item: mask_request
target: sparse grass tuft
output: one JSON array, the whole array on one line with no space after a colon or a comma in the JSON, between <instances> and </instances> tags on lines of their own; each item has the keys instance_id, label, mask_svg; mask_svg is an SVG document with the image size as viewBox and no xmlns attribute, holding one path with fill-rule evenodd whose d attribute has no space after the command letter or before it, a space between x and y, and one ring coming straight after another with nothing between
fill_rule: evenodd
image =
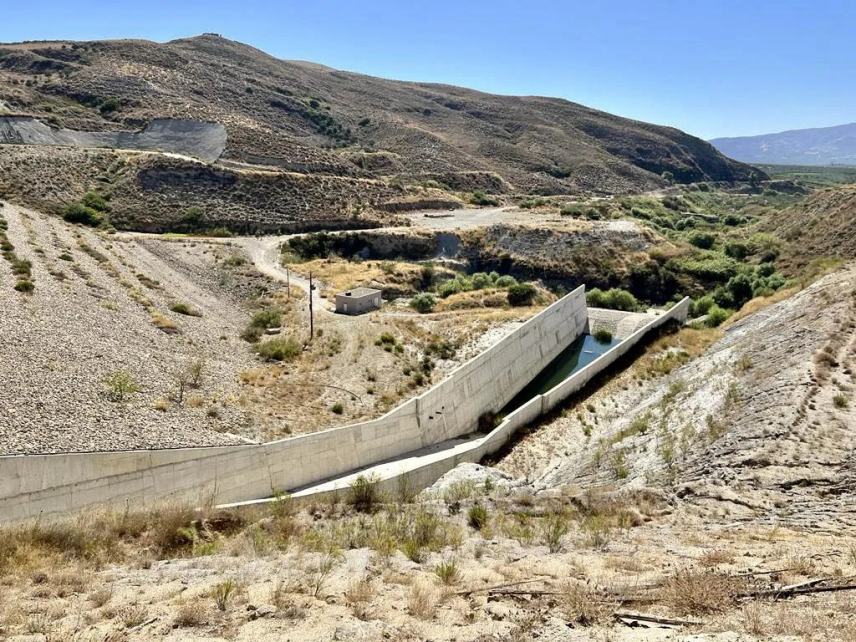
<instances>
[{"instance_id":1,"label":"sparse grass tuft","mask_svg":"<svg viewBox=\"0 0 856 642\"><path fill-rule=\"evenodd\" d=\"M456 561L457 560L452 559L438 563L433 570L435 574L443 584L449 586L457 584L461 578L461 574Z\"/></svg>"},{"instance_id":2,"label":"sparse grass tuft","mask_svg":"<svg viewBox=\"0 0 856 642\"><path fill-rule=\"evenodd\" d=\"M487 524L489 520L489 514L487 509L483 506L479 504L474 504L469 510L467 514L467 520L469 525L476 530L482 530Z\"/></svg>"},{"instance_id":3,"label":"sparse grass tuft","mask_svg":"<svg viewBox=\"0 0 856 642\"><path fill-rule=\"evenodd\" d=\"M218 609L222 612L225 612L231 599L237 591L238 585L234 579L230 578L215 585L212 591L212 596Z\"/></svg>"}]
</instances>

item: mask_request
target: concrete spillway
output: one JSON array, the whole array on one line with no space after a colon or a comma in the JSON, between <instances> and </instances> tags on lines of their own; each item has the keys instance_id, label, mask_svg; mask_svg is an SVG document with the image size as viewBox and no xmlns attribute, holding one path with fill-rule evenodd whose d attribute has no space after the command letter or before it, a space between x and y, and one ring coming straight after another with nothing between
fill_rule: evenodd
<instances>
[{"instance_id":1,"label":"concrete spillway","mask_svg":"<svg viewBox=\"0 0 856 642\"><path fill-rule=\"evenodd\" d=\"M61 128L55 129L35 118L27 116L0 116L0 144L64 146L88 148L108 148L171 153L194 157L207 162L214 162L221 156L226 146L227 134L224 126L218 123L184 119L153 119L142 131L80 131Z\"/></svg>"},{"instance_id":2,"label":"concrete spillway","mask_svg":"<svg viewBox=\"0 0 856 642\"><path fill-rule=\"evenodd\" d=\"M633 333L544 393L539 393L508 414L489 434L473 433L484 413L498 413L590 327L582 286L545 309L421 395L407 401L378 419L258 445L14 456L0 457L0 520L16 520L107 505L122 506L132 501L136 506L169 498L174 501L225 504L265 498L280 490L309 495L347 487L351 478L362 471L377 473L381 482L393 491L404 479L413 490L425 487L462 461L477 461L501 448L518 429L551 410L639 342L646 334L668 321L685 322L689 298L662 313L642 316L642 325L632 324Z\"/></svg>"}]
</instances>

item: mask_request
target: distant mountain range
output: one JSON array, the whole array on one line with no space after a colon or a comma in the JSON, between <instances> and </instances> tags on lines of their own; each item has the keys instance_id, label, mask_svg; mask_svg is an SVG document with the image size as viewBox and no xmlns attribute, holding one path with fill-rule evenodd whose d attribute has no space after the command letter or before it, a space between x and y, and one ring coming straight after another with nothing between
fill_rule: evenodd
<instances>
[{"instance_id":1,"label":"distant mountain range","mask_svg":"<svg viewBox=\"0 0 856 642\"><path fill-rule=\"evenodd\" d=\"M732 158L747 163L809 165L856 165L856 122L832 127L792 130L779 133L742 137L717 138L710 141L719 151Z\"/></svg>"}]
</instances>

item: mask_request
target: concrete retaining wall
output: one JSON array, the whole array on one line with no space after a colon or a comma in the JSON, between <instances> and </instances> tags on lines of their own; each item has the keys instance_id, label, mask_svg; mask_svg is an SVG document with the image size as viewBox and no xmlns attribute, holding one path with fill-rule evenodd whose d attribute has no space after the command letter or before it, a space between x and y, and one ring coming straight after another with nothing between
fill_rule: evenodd
<instances>
[{"instance_id":1,"label":"concrete retaining wall","mask_svg":"<svg viewBox=\"0 0 856 642\"><path fill-rule=\"evenodd\" d=\"M259 445L138 451L11 456L0 457L0 520L18 520L43 514L68 512L101 505L141 504L167 498L179 501L228 503L268 496L275 491L302 487L398 456L473 431L482 413L498 411L587 327L584 287L580 287L523 324L520 328L450 374L445 380L376 420Z\"/></svg>"},{"instance_id":2,"label":"concrete retaining wall","mask_svg":"<svg viewBox=\"0 0 856 642\"><path fill-rule=\"evenodd\" d=\"M390 475L379 480L380 489L394 494L404 483L411 490L420 490L429 486L441 476L463 462L477 463L487 455L497 452L505 445L518 429L528 424L555 407L624 355L648 333L670 321L686 323L691 300L686 298L667 311L649 322L585 367L575 373L542 395L537 395L528 402L505 417L501 424L484 437L470 442L465 449L457 449L446 458L432 458L426 463L399 474ZM334 490L312 495L319 498L339 491Z\"/></svg>"}]
</instances>

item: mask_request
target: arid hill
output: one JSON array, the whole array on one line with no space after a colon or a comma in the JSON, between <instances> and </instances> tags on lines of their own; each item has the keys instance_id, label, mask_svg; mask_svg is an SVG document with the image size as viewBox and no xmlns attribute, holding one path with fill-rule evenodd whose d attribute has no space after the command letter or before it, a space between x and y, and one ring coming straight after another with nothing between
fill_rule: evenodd
<instances>
[{"instance_id":1,"label":"arid hill","mask_svg":"<svg viewBox=\"0 0 856 642\"><path fill-rule=\"evenodd\" d=\"M663 172L670 172L678 182L747 179L752 169L721 155L710 144L675 129L624 119L555 98L498 96L451 86L385 80L301 62L279 60L249 46L210 34L161 44L147 41L49 42L0 45L0 113L34 115L57 127L80 130L126 130L159 118L186 118L223 123L229 136L223 159L272 166L292 171L368 178L399 177L408 182L432 180L458 191L565 193L614 193L649 189L664 185Z\"/></svg>"},{"instance_id":2,"label":"arid hill","mask_svg":"<svg viewBox=\"0 0 856 642\"><path fill-rule=\"evenodd\" d=\"M799 250L789 253L788 260L798 267L816 257L823 256L845 259L856 259L856 186L850 185L842 186L816 191L807 198L784 210L778 216L767 221L765 226L779 236L791 242L793 248Z\"/></svg>"}]
</instances>

